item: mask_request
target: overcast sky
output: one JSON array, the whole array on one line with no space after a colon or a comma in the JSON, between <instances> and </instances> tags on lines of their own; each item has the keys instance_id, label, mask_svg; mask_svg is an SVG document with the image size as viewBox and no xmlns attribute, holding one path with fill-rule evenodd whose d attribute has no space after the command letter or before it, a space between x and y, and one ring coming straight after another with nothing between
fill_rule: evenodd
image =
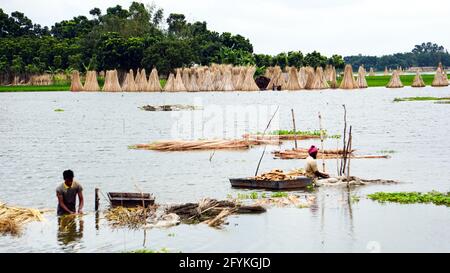
<instances>
[{"instance_id":1,"label":"overcast sky","mask_svg":"<svg viewBox=\"0 0 450 273\"><path fill-rule=\"evenodd\" d=\"M300 50L305 53L317 50L325 55L340 54L345 56L356 54L379 55L410 51L417 43L432 41L442 45L450 50L450 37L449 33L450 19L450 1L445 0L288 0L149 0L137 2L153 3L164 9L165 17L170 13L184 13L189 21L206 21L210 29L220 32L226 31L240 34L249 38L253 45L256 53L276 54L283 51ZM71 18L78 15L89 15L89 10L97 6L105 13L106 8L118 4L128 8L132 1L124 0L0 0L0 7L7 13L17 10L23 12L36 23L49 26L59 21Z\"/></svg>"}]
</instances>

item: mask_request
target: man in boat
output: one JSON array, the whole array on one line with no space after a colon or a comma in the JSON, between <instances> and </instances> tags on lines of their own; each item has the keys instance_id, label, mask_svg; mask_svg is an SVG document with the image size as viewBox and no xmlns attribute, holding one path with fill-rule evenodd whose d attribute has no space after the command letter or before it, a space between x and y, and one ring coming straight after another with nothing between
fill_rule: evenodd
<instances>
[{"instance_id":1,"label":"man in boat","mask_svg":"<svg viewBox=\"0 0 450 273\"><path fill-rule=\"evenodd\" d=\"M330 178L330 175L326 173L322 172L321 173L318 169L316 160L317 156L319 150L313 144L308 151L309 156L306 159L306 163L305 168L306 176L313 179L317 182L317 179L326 179Z\"/></svg>"},{"instance_id":2,"label":"man in boat","mask_svg":"<svg viewBox=\"0 0 450 273\"><path fill-rule=\"evenodd\" d=\"M57 213L60 217L60 215L74 214L79 213L77 214L82 214L82 210L84 205L84 200L82 192L83 190L82 186L78 182L74 181L74 174L72 170L65 170L63 173L64 182L56 188L56 193L58 200L58 204ZM76 199L78 195L79 202L78 211L76 211Z\"/></svg>"}]
</instances>

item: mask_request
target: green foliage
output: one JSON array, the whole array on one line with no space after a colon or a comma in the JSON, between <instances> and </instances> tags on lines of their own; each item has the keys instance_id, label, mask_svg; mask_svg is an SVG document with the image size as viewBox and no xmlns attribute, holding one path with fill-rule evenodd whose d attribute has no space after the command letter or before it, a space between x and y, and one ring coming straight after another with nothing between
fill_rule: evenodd
<instances>
[{"instance_id":1,"label":"green foliage","mask_svg":"<svg viewBox=\"0 0 450 273\"><path fill-rule=\"evenodd\" d=\"M63 109L58 108L53 111L55 112L64 112L64 109Z\"/></svg>"},{"instance_id":2,"label":"green foliage","mask_svg":"<svg viewBox=\"0 0 450 273\"><path fill-rule=\"evenodd\" d=\"M288 193L284 192L276 192L271 194L271 198L279 198L288 197Z\"/></svg>"},{"instance_id":3,"label":"green foliage","mask_svg":"<svg viewBox=\"0 0 450 273\"><path fill-rule=\"evenodd\" d=\"M450 100L450 97L408 97L404 98L395 98L394 101L395 102L415 101L439 101L444 100L442 101Z\"/></svg>"},{"instance_id":4,"label":"green foliage","mask_svg":"<svg viewBox=\"0 0 450 273\"><path fill-rule=\"evenodd\" d=\"M258 192L252 192L248 194L244 193L238 193L237 195L237 199L245 200L246 199L258 199L259 197L259 196Z\"/></svg>"},{"instance_id":5,"label":"green foliage","mask_svg":"<svg viewBox=\"0 0 450 273\"><path fill-rule=\"evenodd\" d=\"M441 205L450 206L450 192L446 193L441 193L434 191L428 193L412 192L400 192L390 193L378 192L373 194L369 194L368 198L375 200L381 203L392 202L404 204L423 203L432 203L436 205Z\"/></svg>"},{"instance_id":6,"label":"green foliage","mask_svg":"<svg viewBox=\"0 0 450 273\"><path fill-rule=\"evenodd\" d=\"M318 52L316 51L311 52L313 53L309 53L305 56L304 60L305 66L317 67L322 66L320 67L325 67L328 61L328 58L322 55Z\"/></svg>"},{"instance_id":7,"label":"green foliage","mask_svg":"<svg viewBox=\"0 0 450 273\"><path fill-rule=\"evenodd\" d=\"M169 253L169 250L166 248L162 248L159 250L144 249L140 249L128 252L128 253L141 254L145 254L162 253Z\"/></svg>"}]
</instances>

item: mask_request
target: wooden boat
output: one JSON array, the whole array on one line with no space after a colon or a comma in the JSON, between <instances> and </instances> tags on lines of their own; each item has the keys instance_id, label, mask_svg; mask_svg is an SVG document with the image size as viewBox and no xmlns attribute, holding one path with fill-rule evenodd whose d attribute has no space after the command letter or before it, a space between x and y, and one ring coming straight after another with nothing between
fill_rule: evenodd
<instances>
[{"instance_id":1,"label":"wooden boat","mask_svg":"<svg viewBox=\"0 0 450 273\"><path fill-rule=\"evenodd\" d=\"M313 180L307 177L300 176L295 179L291 180L282 180L278 181L264 180L257 180L253 178L229 178L232 187L239 188L265 189L274 190L291 190L300 189L304 188L313 183Z\"/></svg>"},{"instance_id":2,"label":"wooden boat","mask_svg":"<svg viewBox=\"0 0 450 273\"><path fill-rule=\"evenodd\" d=\"M112 192L108 192L108 197L112 206L135 207L141 206L146 207L153 205L155 202L155 198L149 193L130 193Z\"/></svg>"}]
</instances>

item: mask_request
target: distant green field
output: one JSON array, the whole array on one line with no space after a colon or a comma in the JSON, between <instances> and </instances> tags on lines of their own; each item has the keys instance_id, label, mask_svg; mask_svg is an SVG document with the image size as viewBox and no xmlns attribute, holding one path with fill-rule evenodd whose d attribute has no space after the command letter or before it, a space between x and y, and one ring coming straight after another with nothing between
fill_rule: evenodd
<instances>
[{"instance_id":1,"label":"distant green field","mask_svg":"<svg viewBox=\"0 0 450 273\"><path fill-rule=\"evenodd\" d=\"M0 86L0 92L32 92L55 91L69 91L70 87L70 83L65 84L58 84L46 86L25 86L27 85L19 86ZM366 79L369 87L383 87L387 85L390 79L390 76L367 76ZM404 75L400 76L402 83L406 86L410 86L412 83L415 75ZM434 78L434 74L427 74L422 76L423 80L427 86L431 85ZM162 88L165 87L166 79L160 80ZM100 87L104 86L103 85L103 80L99 80ZM342 79L338 77L338 83L339 85ZM450 74L448 77L450 78Z\"/></svg>"}]
</instances>

